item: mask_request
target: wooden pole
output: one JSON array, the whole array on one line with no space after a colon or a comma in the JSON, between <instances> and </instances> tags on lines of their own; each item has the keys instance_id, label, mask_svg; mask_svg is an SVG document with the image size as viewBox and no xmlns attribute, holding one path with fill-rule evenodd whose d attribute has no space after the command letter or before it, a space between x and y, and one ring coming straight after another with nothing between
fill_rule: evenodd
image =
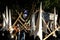
<instances>
[{"instance_id":1,"label":"wooden pole","mask_svg":"<svg viewBox=\"0 0 60 40\"><path fill-rule=\"evenodd\" d=\"M22 14L23 13L19 14L19 16L15 22L14 21L13 27L14 27L16 23Z\"/></svg>"},{"instance_id":2,"label":"wooden pole","mask_svg":"<svg viewBox=\"0 0 60 40\"><path fill-rule=\"evenodd\" d=\"M8 7L6 5L6 23L8 26Z\"/></svg>"},{"instance_id":3,"label":"wooden pole","mask_svg":"<svg viewBox=\"0 0 60 40\"><path fill-rule=\"evenodd\" d=\"M46 27L49 31L50 32L51 32L50 28L46 25ZM42 18L43 22L46 24L45 20Z\"/></svg>"},{"instance_id":4,"label":"wooden pole","mask_svg":"<svg viewBox=\"0 0 60 40\"><path fill-rule=\"evenodd\" d=\"M56 29L60 29L60 26L57 28L47 36L42 40L45 40L53 34L56 33L54 32L58 30Z\"/></svg>"},{"instance_id":5,"label":"wooden pole","mask_svg":"<svg viewBox=\"0 0 60 40\"><path fill-rule=\"evenodd\" d=\"M56 16L57 18L56 13L56 8L54 6L54 27L56 30L57 26L57 22L56 24L57 21ZM56 37L55 33L52 35Z\"/></svg>"},{"instance_id":6,"label":"wooden pole","mask_svg":"<svg viewBox=\"0 0 60 40\"><path fill-rule=\"evenodd\" d=\"M41 40L42 40L42 3L41 1L40 8L39 19L39 30L37 34Z\"/></svg>"},{"instance_id":7,"label":"wooden pole","mask_svg":"<svg viewBox=\"0 0 60 40\"><path fill-rule=\"evenodd\" d=\"M54 6L54 23L56 29L57 27L57 17L56 12L56 8Z\"/></svg>"},{"instance_id":8,"label":"wooden pole","mask_svg":"<svg viewBox=\"0 0 60 40\"><path fill-rule=\"evenodd\" d=\"M35 30L35 14L32 14L32 28L34 32Z\"/></svg>"},{"instance_id":9,"label":"wooden pole","mask_svg":"<svg viewBox=\"0 0 60 40\"><path fill-rule=\"evenodd\" d=\"M3 27L4 29L6 25L5 22L6 24L5 14L3 14Z\"/></svg>"},{"instance_id":10,"label":"wooden pole","mask_svg":"<svg viewBox=\"0 0 60 40\"><path fill-rule=\"evenodd\" d=\"M9 8L9 27L11 27L12 26L11 21L11 10Z\"/></svg>"}]
</instances>

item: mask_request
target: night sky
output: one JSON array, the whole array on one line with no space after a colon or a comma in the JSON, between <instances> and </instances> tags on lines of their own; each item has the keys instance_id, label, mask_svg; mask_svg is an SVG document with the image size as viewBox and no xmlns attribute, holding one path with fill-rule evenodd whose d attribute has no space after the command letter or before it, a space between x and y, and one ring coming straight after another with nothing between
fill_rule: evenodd
<instances>
[{"instance_id":1,"label":"night sky","mask_svg":"<svg viewBox=\"0 0 60 40\"><path fill-rule=\"evenodd\" d=\"M31 8L32 4L34 1L35 0L29 0L31 1L27 0L0 0L0 12L3 12L5 9L7 5L10 9L14 9L14 7L18 6L20 9L28 7L29 8Z\"/></svg>"}]
</instances>

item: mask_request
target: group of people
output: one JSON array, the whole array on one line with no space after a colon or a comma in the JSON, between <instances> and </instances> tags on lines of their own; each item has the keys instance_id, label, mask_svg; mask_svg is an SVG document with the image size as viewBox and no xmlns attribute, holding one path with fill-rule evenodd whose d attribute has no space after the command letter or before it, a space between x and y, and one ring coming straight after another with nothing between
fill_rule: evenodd
<instances>
[{"instance_id":1,"label":"group of people","mask_svg":"<svg viewBox=\"0 0 60 40\"><path fill-rule=\"evenodd\" d=\"M40 40L40 38L38 36L36 38L34 38L34 35L30 35L30 30L24 30L24 29L20 31L18 27L15 26L13 32L12 32L12 35L10 34L10 31L7 30L1 27L0 27L0 40ZM14 35L12 36L12 35ZM14 36L14 37L13 37Z\"/></svg>"}]
</instances>

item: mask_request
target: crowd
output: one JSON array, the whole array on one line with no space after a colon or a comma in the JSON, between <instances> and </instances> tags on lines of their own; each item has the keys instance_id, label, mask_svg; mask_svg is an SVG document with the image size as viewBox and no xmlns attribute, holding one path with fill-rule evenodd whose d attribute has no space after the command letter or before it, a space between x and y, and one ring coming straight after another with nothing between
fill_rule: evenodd
<instances>
[{"instance_id":1,"label":"crowd","mask_svg":"<svg viewBox=\"0 0 60 40\"><path fill-rule=\"evenodd\" d=\"M34 35L30 35L30 31L27 30L25 31L25 30L22 30L18 32L15 35L16 35L14 38L11 38L11 35L10 32L7 30L2 28L2 27L0 27L0 40L40 40L40 38L37 35L36 38L34 38ZM14 33L16 32L14 29L13 34L14 35ZM17 35L17 38L16 38ZM27 32L26 31L27 31Z\"/></svg>"}]
</instances>

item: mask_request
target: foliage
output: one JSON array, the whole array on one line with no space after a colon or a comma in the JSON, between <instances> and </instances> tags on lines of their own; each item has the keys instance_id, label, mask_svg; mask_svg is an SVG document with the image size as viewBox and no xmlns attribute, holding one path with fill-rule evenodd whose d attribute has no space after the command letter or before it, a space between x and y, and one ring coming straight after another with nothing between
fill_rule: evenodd
<instances>
[{"instance_id":1,"label":"foliage","mask_svg":"<svg viewBox=\"0 0 60 40\"><path fill-rule=\"evenodd\" d=\"M42 0L43 4L43 9L46 11L53 11L53 10L55 6L58 11L60 7L59 3L60 5L60 0Z\"/></svg>"}]
</instances>

